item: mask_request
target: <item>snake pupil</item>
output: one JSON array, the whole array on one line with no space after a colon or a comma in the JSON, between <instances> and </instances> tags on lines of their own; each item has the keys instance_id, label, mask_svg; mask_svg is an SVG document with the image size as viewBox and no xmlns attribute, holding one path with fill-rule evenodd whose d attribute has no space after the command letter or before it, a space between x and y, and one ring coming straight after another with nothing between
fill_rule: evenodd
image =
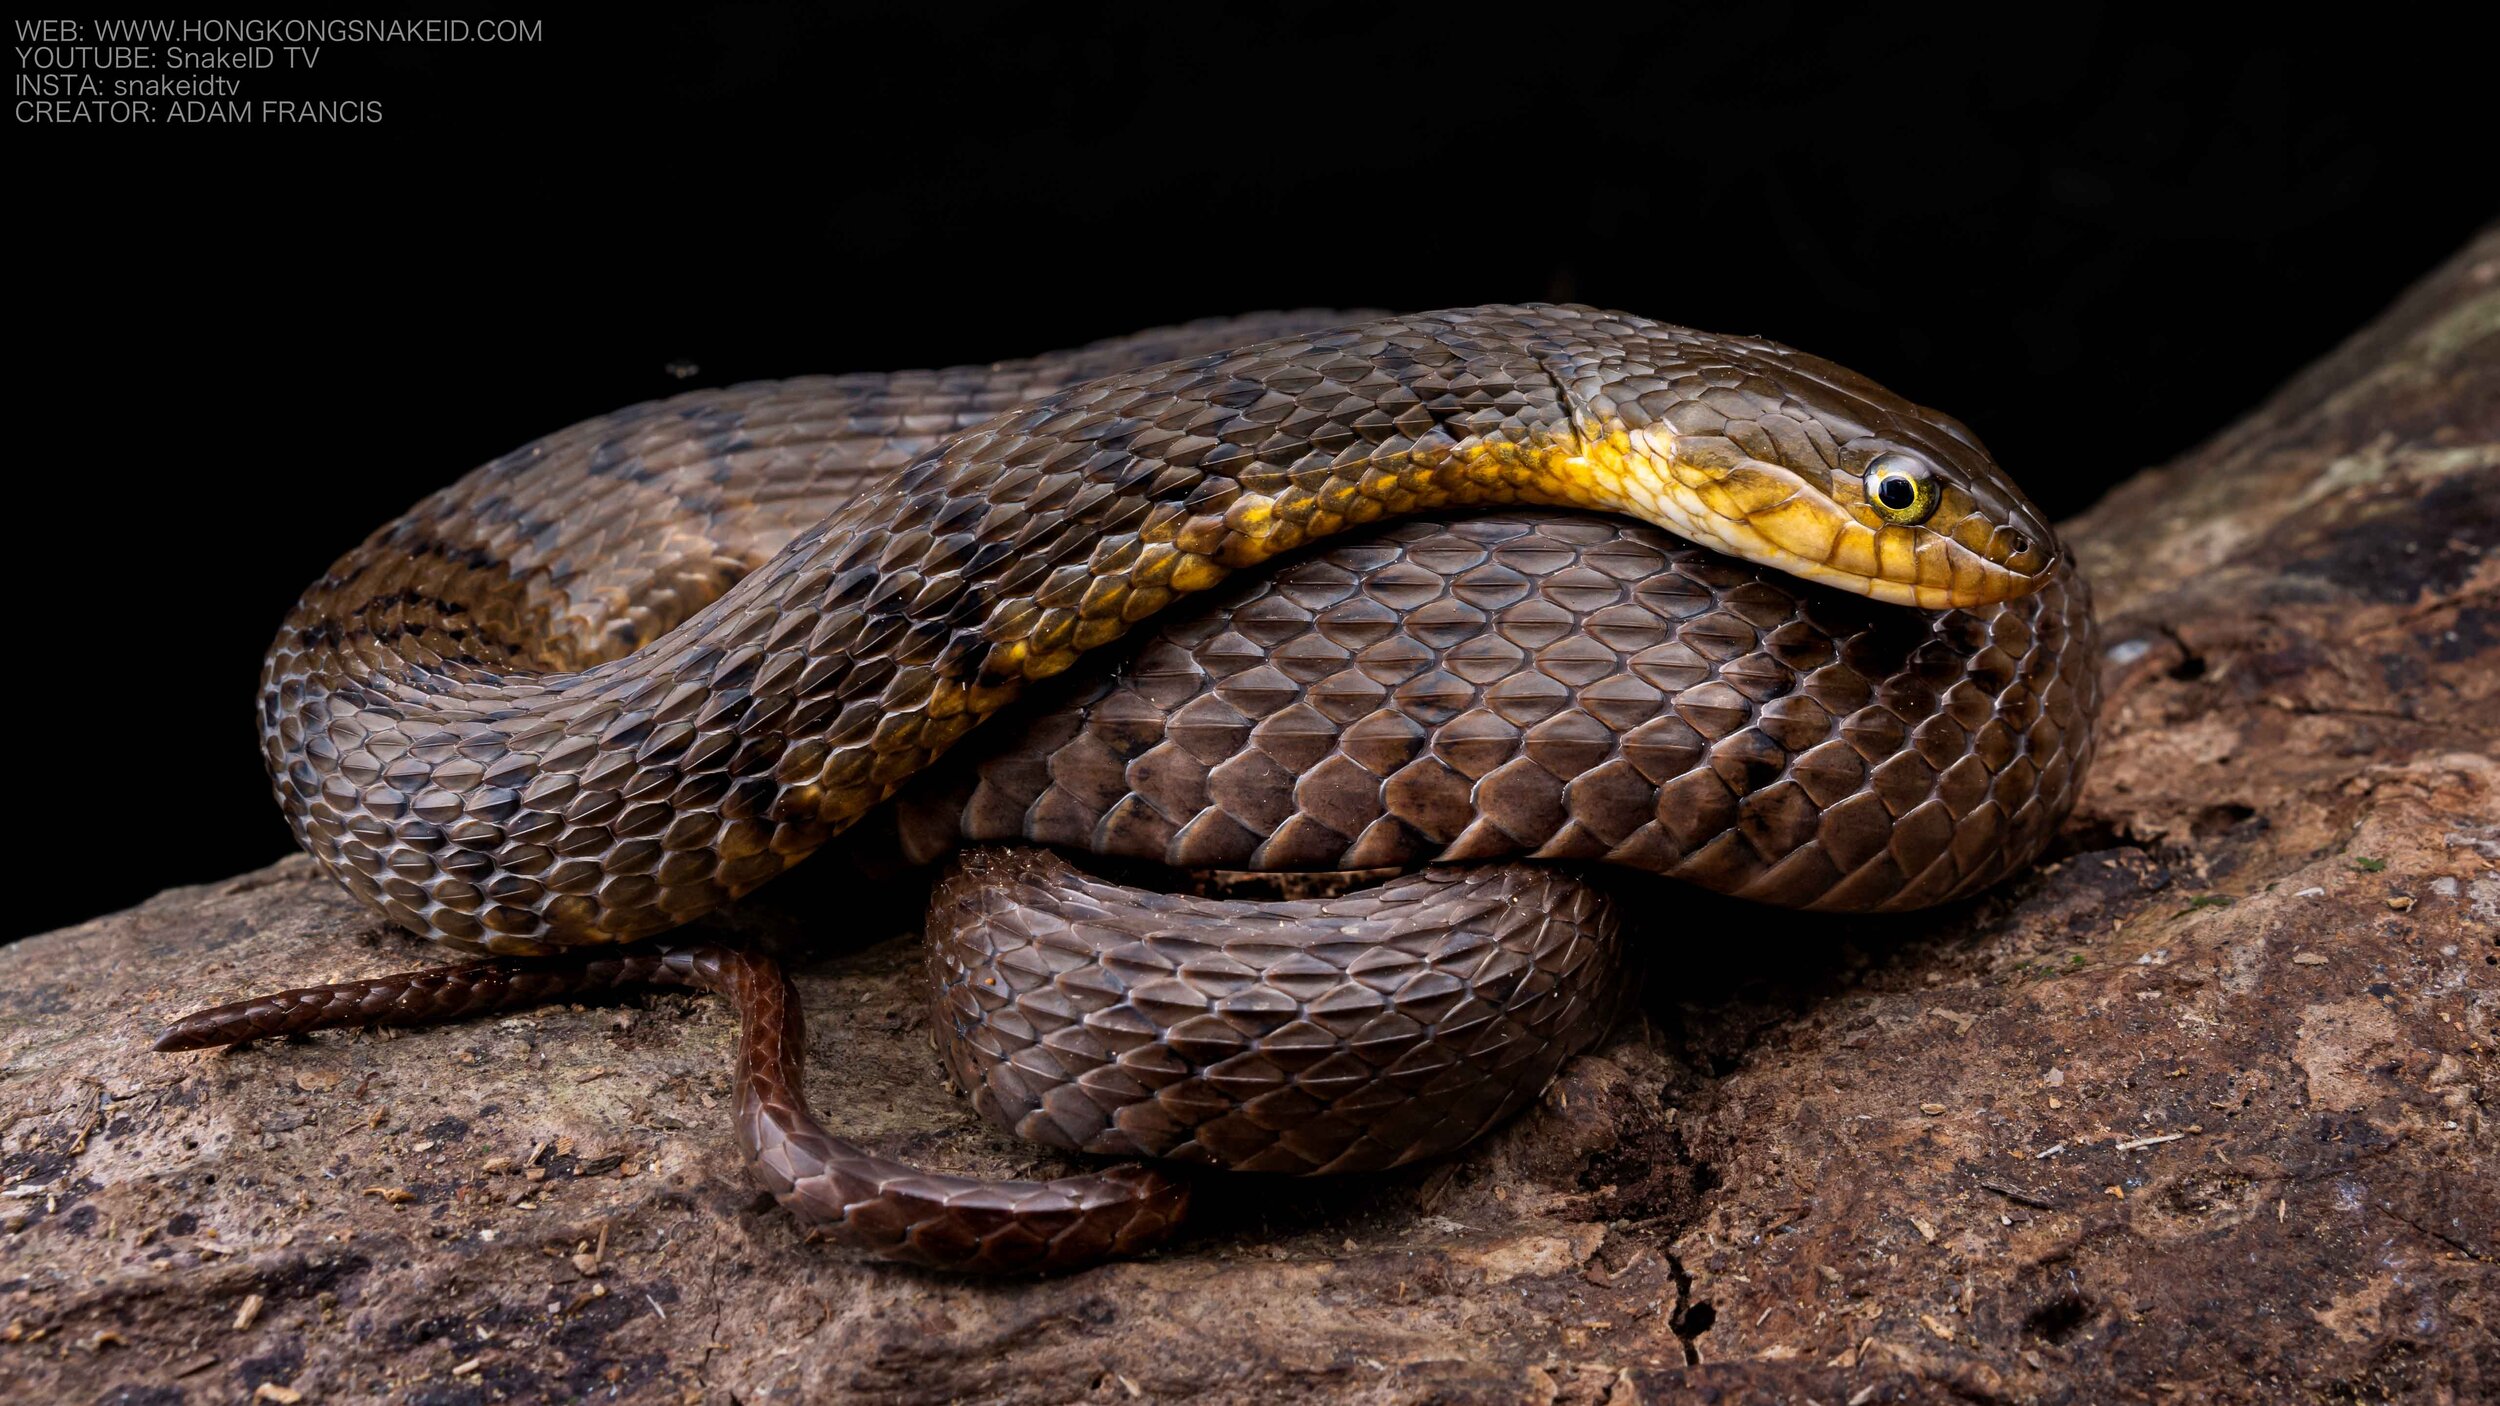
<instances>
[{"instance_id":1,"label":"snake pupil","mask_svg":"<svg viewBox=\"0 0 2500 1406\"><path fill-rule=\"evenodd\" d=\"M1905 478L1896 476L1885 479L1878 488L1878 496L1884 506L1895 511L1906 511L1916 502L1916 488Z\"/></svg>"}]
</instances>

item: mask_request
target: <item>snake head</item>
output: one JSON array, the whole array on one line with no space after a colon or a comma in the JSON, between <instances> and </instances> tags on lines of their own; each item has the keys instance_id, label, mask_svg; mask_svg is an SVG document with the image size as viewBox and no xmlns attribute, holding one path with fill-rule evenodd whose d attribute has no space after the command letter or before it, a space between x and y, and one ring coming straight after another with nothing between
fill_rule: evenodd
<instances>
[{"instance_id":1,"label":"snake head","mask_svg":"<svg viewBox=\"0 0 2500 1406\"><path fill-rule=\"evenodd\" d=\"M1702 544L1818 583L1893 603L1936 609L1971 607L2021 597L2045 582L2057 565L2057 541L2047 522L1965 427L1840 366L1764 340L1694 336L1660 379L1618 382L1600 401L1581 406L1585 442L1622 456L1615 490L1629 510ZM1692 335L1661 328L1652 337L1680 341Z\"/></svg>"}]
</instances>

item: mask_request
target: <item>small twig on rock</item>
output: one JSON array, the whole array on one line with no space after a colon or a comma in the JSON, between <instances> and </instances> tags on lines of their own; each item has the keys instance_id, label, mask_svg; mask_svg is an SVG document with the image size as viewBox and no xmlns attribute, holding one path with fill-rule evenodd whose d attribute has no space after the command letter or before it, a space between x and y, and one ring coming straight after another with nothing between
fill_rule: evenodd
<instances>
[{"instance_id":1,"label":"small twig on rock","mask_svg":"<svg viewBox=\"0 0 2500 1406\"><path fill-rule=\"evenodd\" d=\"M1981 1188L2018 1204L2038 1209L2055 1211L2061 1208L2056 1203L2043 1199L2038 1196L2004 1184L1982 1179L1978 1184Z\"/></svg>"}]
</instances>

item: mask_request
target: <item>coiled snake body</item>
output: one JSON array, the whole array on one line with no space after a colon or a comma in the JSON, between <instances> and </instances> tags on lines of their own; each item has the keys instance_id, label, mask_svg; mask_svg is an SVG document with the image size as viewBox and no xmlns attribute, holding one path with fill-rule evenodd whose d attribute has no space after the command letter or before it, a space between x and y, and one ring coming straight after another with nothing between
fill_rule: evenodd
<instances>
[{"instance_id":1,"label":"coiled snake body","mask_svg":"<svg viewBox=\"0 0 2500 1406\"><path fill-rule=\"evenodd\" d=\"M2034 857L2071 803L2090 751L2094 687L2086 596L2045 524L1960 426L1811 356L1587 309L1538 305L1370 319L1291 313L1166 330L1025 363L700 391L566 429L477 471L378 533L307 592L268 656L260 721L275 788L301 842L329 872L400 925L490 960L249 1000L186 1017L159 1043L176 1049L361 1021L416 1022L648 981L728 991L743 1010L738 1131L756 1173L793 1211L874 1254L966 1269L1062 1268L1154 1244L1182 1215L1184 1183L1142 1164L1038 1184L929 1176L827 1135L799 1098L797 1003L768 958L711 944L549 955L654 937L757 887L873 811L915 859L998 842L1199 868L1394 871L1389 882L1328 901L1250 905L1124 888L1033 848L967 850L937 886L929 922L944 1057L985 1113L1031 1138L1092 1152L1304 1173L1382 1167L1454 1148L1519 1107L1609 1023L1621 992L1621 924L1589 866L1628 866L1769 904L1847 910L1919 907L1971 893Z\"/></svg>"}]
</instances>

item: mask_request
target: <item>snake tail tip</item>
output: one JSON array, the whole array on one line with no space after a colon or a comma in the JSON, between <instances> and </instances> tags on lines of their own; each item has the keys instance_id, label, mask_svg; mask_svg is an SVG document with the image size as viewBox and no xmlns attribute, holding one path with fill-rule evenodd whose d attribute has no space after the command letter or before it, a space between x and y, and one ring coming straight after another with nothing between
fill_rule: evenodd
<instances>
[{"instance_id":1,"label":"snake tail tip","mask_svg":"<svg viewBox=\"0 0 2500 1406\"><path fill-rule=\"evenodd\" d=\"M177 1020L165 1028L153 1042L152 1049L157 1052L180 1052L200 1050L238 1042L235 1037L223 1032L197 1014Z\"/></svg>"}]
</instances>

